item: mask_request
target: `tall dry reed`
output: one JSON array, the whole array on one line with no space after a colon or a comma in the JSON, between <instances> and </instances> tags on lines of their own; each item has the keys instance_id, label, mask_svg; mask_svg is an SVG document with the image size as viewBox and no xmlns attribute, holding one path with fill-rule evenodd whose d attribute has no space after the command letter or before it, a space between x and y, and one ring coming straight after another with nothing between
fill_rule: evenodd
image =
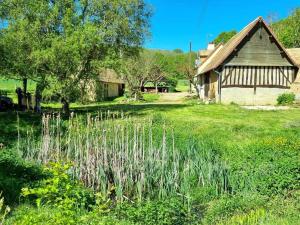
<instances>
[{"instance_id":1,"label":"tall dry reed","mask_svg":"<svg viewBox=\"0 0 300 225\"><path fill-rule=\"evenodd\" d=\"M163 124L155 124L152 119L132 119L119 112L101 112L96 116L84 116L72 115L68 121L62 120L59 114L47 114L42 116L42 133L39 141L29 132L20 147L23 157L28 160L33 160L42 164L46 164L51 161L64 162L73 161L74 165L72 173L76 179L80 179L88 187L100 192L107 193L113 190L117 199L121 201L128 198L141 200L147 197L156 197L163 198L167 196L179 194L188 198L190 190L194 187L209 186L215 188L217 193L226 191L228 187L226 166L213 151L191 147L184 150L176 148L176 141L172 130Z\"/></svg>"}]
</instances>

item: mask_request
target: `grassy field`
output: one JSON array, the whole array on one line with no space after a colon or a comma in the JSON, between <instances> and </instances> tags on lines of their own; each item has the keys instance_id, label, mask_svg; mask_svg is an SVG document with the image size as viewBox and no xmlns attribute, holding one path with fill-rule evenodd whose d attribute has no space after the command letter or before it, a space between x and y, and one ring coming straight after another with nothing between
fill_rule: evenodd
<instances>
[{"instance_id":1,"label":"grassy field","mask_svg":"<svg viewBox=\"0 0 300 225\"><path fill-rule=\"evenodd\" d=\"M23 87L22 81L14 80L10 79L6 79L0 78L0 91L8 92L7 93L9 98L10 96L16 104L17 100L17 96L15 92L16 88L19 87ZM35 83L35 82L29 80L28 83L28 92L34 93L36 84Z\"/></svg>"},{"instance_id":2,"label":"grassy field","mask_svg":"<svg viewBox=\"0 0 300 225\"><path fill-rule=\"evenodd\" d=\"M176 91L183 92L188 92L189 90L189 81L187 80L179 80L176 88Z\"/></svg>"},{"instance_id":3,"label":"grassy field","mask_svg":"<svg viewBox=\"0 0 300 225\"><path fill-rule=\"evenodd\" d=\"M122 104L111 102L83 106L79 105L73 105L72 111L84 117L88 114L95 117L100 112L115 111L122 112L131 117L139 120L151 117L155 126L161 127L165 126L172 131L177 151L185 157L187 149L193 146L200 155L204 151L214 155L225 164L228 176L227 192L217 195L208 184L202 187L190 186L190 201L188 201L188 214L197 217L193 222L208 224L259 224L298 224L299 219L299 200L300 118L300 109L296 108L285 111L252 111L243 109L237 106L209 105L195 104L190 101L183 104L158 104L154 103ZM18 135L17 124L19 119L20 129L20 137L26 137L27 130L33 130L38 136L41 132L41 116L19 112L18 118L15 113L0 113L0 142L5 144L7 149L14 149L18 142ZM9 224L18 224L24 217L23 213L28 215L37 213L36 209L26 206L20 206L11 215ZM143 215L151 213L152 207L163 207L158 203L149 203L139 209ZM134 214L135 219L125 216L117 219L125 219L129 224L137 218L147 224L153 224L139 214ZM0 176L1 189L8 190L5 175ZM125 211L131 214L137 210L128 206ZM42 221L45 215L44 211L39 211ZM15 193L6 194L10 200ZM162 131L158 131L155 135L160 135ZM5 162L0 160L0 166ZM57 109L46 109L50 111ZM245 221L240 223L236 221Z\"/></svg>"}]
</instances>

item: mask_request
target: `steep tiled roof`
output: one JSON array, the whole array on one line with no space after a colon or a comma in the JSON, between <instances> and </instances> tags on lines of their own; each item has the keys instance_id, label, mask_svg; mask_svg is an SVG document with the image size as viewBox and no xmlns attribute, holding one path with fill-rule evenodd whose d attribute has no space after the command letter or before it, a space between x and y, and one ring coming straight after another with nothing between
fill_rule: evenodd
<instances>
[{"instance_id":1,"label":"steep tiled roof","mask_svg":"<svg viewBox=\"0 0 300 225\"><path fill-rule=\"evenodd\" d=\"M201 65L198 69L197 74L197 75L202 74L203 74L208 71L207 69L211 66L216 59L217 61L218 55L219 53L224 46L220 44L220 45L217 46L214 51L213 50L210 54Z\"/></svg>"},{"instance_id":2,"label":"steep tiled roof","mask_svg":"<svg viewBox=\"0 0 300 225\"><path fill-rule=\"evenodd\" d=\"M274 34L265 22L262 17L259 17L249 24L241 31L233 37L220 49L218 49L217 53L216 51L212 54L209 57L209 58L205 61L209 63L204 63L199 67L197 75L206 73L207 72L215 69L219 67L236 49L239 45L244 39L258 23L262 22L268 30L272 35L282 50L284 52L285 52L288 57L293 64L296 65L296 63L293 59L293 58L289 56L285 49L276 38Z\"/></svg>"},{"instance_id":3,"label":"steep tiled roof","mask_svg":"<svg viewBox=\"0 0 300 225\"><path fill-rule=\"evenodd\" d=\"M300 66L300 48L292 48L290 49L286 49L289 55L293 58L296 63Z\"/></svg>"},{"instance_id":4,"label":"steep tiled roof","mask_svg":"<svg viewBox=\"0 0 300 225\"><path fill-rule=\"evenodd\" d=\"M118 75L114 70L110 69L105 69L107 70L104 70L100 73L99 78L100 81L108 83L116 83L123 84L124 82Z\"/></svg>"}]
</instances>

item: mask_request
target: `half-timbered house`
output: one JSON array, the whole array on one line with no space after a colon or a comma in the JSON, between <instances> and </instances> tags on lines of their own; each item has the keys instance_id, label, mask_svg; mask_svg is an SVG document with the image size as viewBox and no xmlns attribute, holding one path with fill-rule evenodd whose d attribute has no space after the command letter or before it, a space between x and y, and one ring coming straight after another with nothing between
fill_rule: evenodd
<instances>
[{"instance_id":1,"label":"half-timbered house","mask_svg":"<svg viewBox=\"0 0 300 225\"><path fill-rule=\"evenodd\" d=\"M232 102L243 105L262 105L275 104L279 95L298 89L293 87L297 78L297 74L299 69L297 64L293 58L280 43L262 17L258 17L224 45L218 45L198 68L197 75L198 86L200 93L200 98L208 100L214 100L221 103L228 104Z\"/></svg>"}]
</instances>

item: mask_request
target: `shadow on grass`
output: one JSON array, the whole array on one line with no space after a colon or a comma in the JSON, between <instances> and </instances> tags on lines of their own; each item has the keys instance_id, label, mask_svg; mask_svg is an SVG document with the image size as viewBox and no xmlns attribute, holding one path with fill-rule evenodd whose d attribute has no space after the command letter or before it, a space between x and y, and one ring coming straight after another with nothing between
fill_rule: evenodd
<instances>
[{"instance_id":1,"label":"shadow on grass","mask_svg":"<svg viewBox=\"0 0 300 225\"><path fill-rule=\"evenodd\" d=\"M41 119L41 115L27 112L20 112L11 111L7 112L0 112L0 143L4 144L4 146L9 147L10 147L18 141L18 124L19 126L19 130L21 134L32 128L35 132L39 132L40 130Z\"/></svg>"},{"instance_id":2,"label":"shadow on grass","mask_svg":"<svg viewBox=\"0 0 300 225\"><path fill-rule=\"evenodd\" d=\"M95 115L99 112L105 112L109 111L116 112L123 112L131 116L142 116L151 114L151 111L156 112L165 112L167 111L189 107L189 105L183 104L164 104L150 103L147 103L143 104L110 104L96 105L88 106L90 105L71 108L71 112L73 112L77 114L84 114L89 113L93 115L95 114ZM45 112L52 112L56 113L60 111L57 109L45 108Z\"/></svg>"},{"instance_id":3,"label":"shadow on grass","mask_svg":"<svg viewBox=\"0 0 300 225\"><path fill-rule=\"evenodd\" d=\"M28 129L32 129L34 133L39 134L41 130L41 115L28 112L18 112L11 111L7 112L0 112L0 143L4 143L4 146L11 147L18 142L18 116L19 118L19 129L21 136L25 135ZM74 108L71 108L71 111L77 114L82 115L89 113L92 115L96 115L100 112L105 112L109 111L116 112L123 112L129 116L138 117L149 115L152 113L169 111L182 108L189 107L189 105L179 104L162 104L148 103L146 104L108 104L89 106L82 106ZM60 109L44 108L44 113L56 113L60 112Z\"/></svg>"}]
</instances>

